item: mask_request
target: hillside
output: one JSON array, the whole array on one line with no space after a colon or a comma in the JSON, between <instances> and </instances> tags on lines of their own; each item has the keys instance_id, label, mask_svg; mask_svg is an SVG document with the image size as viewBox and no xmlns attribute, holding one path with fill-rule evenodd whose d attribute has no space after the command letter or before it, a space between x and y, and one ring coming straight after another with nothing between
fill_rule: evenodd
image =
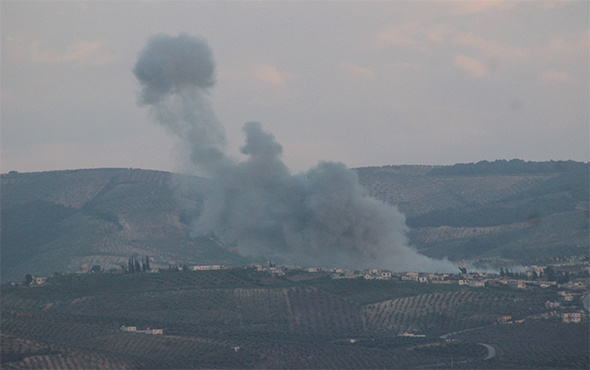
<instances>
[{"instance_id":1,"label":"hillside","mask_svg":"<svg viewBox=\"0 0 590 370\"><path fill-rule=\"evenodd\" d=\"M288 269L283 276L273 276L267 272L241 268L213 271L163 271L159 273L125 274L91 273L53 276L40 286L2 284L2 368L146 368L150 369L227 368L402 368L440 367L445 368L588 368L588 328L587 313L583 311L581 323L561 323L561 312L582 312L579 298L556 309L546 307L545 301L561 299L555 288L512 289L507 287L488 287L474 288L457 285L427 284L400 280L330 279L325 273ZM131 326L143 331L148 328L163 329L162 335L120 330ZM487 348L477 343L488 343L498 354L488 359ZM507 315L510 321L499 326L498 319Z\"/></svg>"},{"instance_id":2,"label":"hillside","mask_svg":"<svg viewBox=\"0 0 590 370\"><path fill-rule=\"evenodd\" d=\"M105 269L125 264L129 257L150 257L156 267L171 264L244 264L246 260L212 239L191 237L188 214L198 212L199 203L182 196L179 187L198 193L199 184L206 180L156 171L132 169L94 169L32 173L12 173L2 175L1 219L2 279L20 280L28 273L47 275L61 271L74 272L83 264L100 265ZM499 264L528 262L535 259L588 254L588 164L576 162L525 162L514 160L443 166L393 166L358 168L357 173L368 194L397 206L406 215L411 243L430 256L462 260L495 262Z\"/></svg>"},{"instance_id":3,"label":"hillside","mask_svg":"<svg viewBox=\"0 0 590 370\"><path fill-rule=\"evenodd\" d=\"M546 259L575 255L588 256L588 225L589 175L587 163L571 162L528 162L513 160L449 166L391 166L362 168L358 170L360 181L370 195L397 206L407 217L407 224L411 227L410 241L427 255L440 258L445 256L454 261L465 260L502 263L506 261L528 263Z\"/></svg>"},{"instance_id":4,"label":"hillside","mask_svg":"<svg viewBox=\"0 0 590 370\"><path fill-rule=\"evenodd\" d=\"M190 238L190 228L183 220L184 210L195 205L175 195L174 189L178 176L164 172L130 169L98 169L31 173L13 173L2 175L1 221L2 235L2 279L22 279L25 273L44 274L66 271L71 272L78 270L83 263L91 266L96 264L108 269L123 264L131 257L151 257L159 265L214 262L230 264L243 262L239 256L222 248L210 240ZM191 179L197 187L199 179Z\"/></svg>"}]
</instances>

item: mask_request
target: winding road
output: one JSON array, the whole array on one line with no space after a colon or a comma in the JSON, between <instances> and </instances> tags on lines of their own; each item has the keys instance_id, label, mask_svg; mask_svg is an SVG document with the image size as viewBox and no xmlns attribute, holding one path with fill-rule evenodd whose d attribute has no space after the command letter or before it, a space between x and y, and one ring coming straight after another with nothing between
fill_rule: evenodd
<instances>
[{"instance_id":1,"label":"winding road","mask_svg":"<svg viewBox=\"0 0 590 370\"><path fill-rule=\"evenodd\" d=\"M488 351L488 355L482 360L486 361L491 359L495 357L496 355L496 351L495 347L492 346L487 344L481 343L477 343L482 346L484 346Z\"/></svg>"},{"instance_id":2,"label":"winding road","mask_svg":"<svg viewBox=\"0 0 590 370\"><path fill-rule=\"evenodd\" d=\"M459 361L453 363L452 361L449 363L441 363L426 365L418 367L416 368L423 368L438 367L447 365L451 367L452 368L454 363L455 364L463 364L476 361L487 361L492 359L496 356L497 350L496 352L496 348L491 345L482 343L478 343L478 345L484 346L487 350L488 352L486 357L482 359L478 360L475 359Z\"/></svg>"},{"instance_id":3,"label":"winding road","mask_svg":"<svg viewBox=\"0 0 590 370\"><path fill-rule=\"evenodd\" d=\"M478 343L478 345L484 346L488 351L487 357L483 358L483 362L491 359L495 357L497 352L495 347L491 345L482 343ZM493 325L489 325L485 326L467 329L460 331L450 333L440 336L441 339L447 339L452 336L458 334L481 329L486 328Z\"/></svg>"}]
</instances>

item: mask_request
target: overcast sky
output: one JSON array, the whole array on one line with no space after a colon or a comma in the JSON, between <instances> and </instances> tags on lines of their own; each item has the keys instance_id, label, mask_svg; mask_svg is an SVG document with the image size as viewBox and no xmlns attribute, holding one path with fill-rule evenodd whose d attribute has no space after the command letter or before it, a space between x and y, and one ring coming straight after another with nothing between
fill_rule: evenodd
<instances>
[{"instance_id":1,"label":"overcast sky","mask_svg":"<svg viewBox=\"0 0 590 370\"><path fill-rule=\"evenodd\" d=\"M304 171L321 160L341 161L350 167L404 164L444 164L518 158L526 160L589 160L589 2L515 1L504 2L392 1L370 2L177 2L165 1L44 2L1 1L1 172L110 167L129 167L178 171L183 158L174 138L151 120L147 108L137 106L139 87L131 70L149 37L160 32L175 36L183 32L206 39L212 48L217 66L217 82L209 98L228 135L228 152L238 157L243 140L242 125L248 121L260 121L284 147L284 160L293 172Z\"/></svg>"}]
</instances>

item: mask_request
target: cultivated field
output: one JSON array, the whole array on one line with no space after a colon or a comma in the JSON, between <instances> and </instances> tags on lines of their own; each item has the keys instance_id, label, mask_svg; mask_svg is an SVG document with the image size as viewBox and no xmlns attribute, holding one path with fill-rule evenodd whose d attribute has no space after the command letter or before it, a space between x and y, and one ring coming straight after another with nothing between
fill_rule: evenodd
<instances>
[{"instance_id":1,"label":"cultivated field","mask_svg":"<svg viewBox=\"0 0 590 370\"><path fill-rule=\"evenodd\" d=\"M456 285L437 285L395 280L383 281L356 279L331 280L326 274L289 271L286 276L276 277L249 269L237 268L217 271L175 271L122 275L102 273L61 275L51 278L42 286L2 285L2 368L273 368L409 368L432 367L499 368L547 367L588 368L588 322L586 313L582 324L563 324L545 308L544 302L558 297L553 289L517 290L506 288L473 288ZM164 329L164 336L121 331L121 326L135 326L139 329L155 328ZM497 318L505 314L522 323L497 325ZM488 350L478 343L491 344L498 352L494 358L485 360ZM443 339L442 334L456 333Z\"/></svg>"}]
</instances>

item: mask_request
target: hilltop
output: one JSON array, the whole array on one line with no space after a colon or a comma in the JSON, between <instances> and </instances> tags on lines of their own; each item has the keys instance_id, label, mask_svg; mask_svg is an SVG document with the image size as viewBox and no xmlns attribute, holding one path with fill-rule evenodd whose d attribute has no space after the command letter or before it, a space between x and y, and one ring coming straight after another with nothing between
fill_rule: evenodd
<instances>
[{"instance_id":1,"label":"hilltop","mask_svg":"<svg viewBox=\"0 0 590 370\"><path fill-rule=\"evenodd\" d=\"M589 164L570 161L528 162L513 160L509 161L482 162L449 166L391 166L362 168L358 169L360 181L370 195L397 206L406 215L412 244L425 254L434 257L441 258L445 256L454 261L466 260L501 264L510 261L523 264L575 255L588 256L589 194Z\"/></svg>"},{"instance_id":2,"label":"hilltop","mask_svg":"<svg viewBox=\"0 0 590 370\"><path fill-rule=\"evenodd\" d=\"M2 279L20 280L28 273L47 275L57 272L74 272L83 264L90 266L99 265L107 269L125 264L130 257L150 257L156 267L174 264L212 264L239 265L251 262L212 238L193 238L191 232L189 214L198 213L200 205L196 197L183 197L187 190L197 193L206 179L178 175L166 172L134 169L89 169L30 173L10 173L2 175L1 221L2 233ZM533 262L548 258L588 255L588 164L573 161L529 162L514 160L443 166L398 166L368 167L355 169L368 194L398 207L407 216L410 242L424 254L434 257L447 257L454 261L492 262L501 265Z\"/></svg>"}]
</instances>

